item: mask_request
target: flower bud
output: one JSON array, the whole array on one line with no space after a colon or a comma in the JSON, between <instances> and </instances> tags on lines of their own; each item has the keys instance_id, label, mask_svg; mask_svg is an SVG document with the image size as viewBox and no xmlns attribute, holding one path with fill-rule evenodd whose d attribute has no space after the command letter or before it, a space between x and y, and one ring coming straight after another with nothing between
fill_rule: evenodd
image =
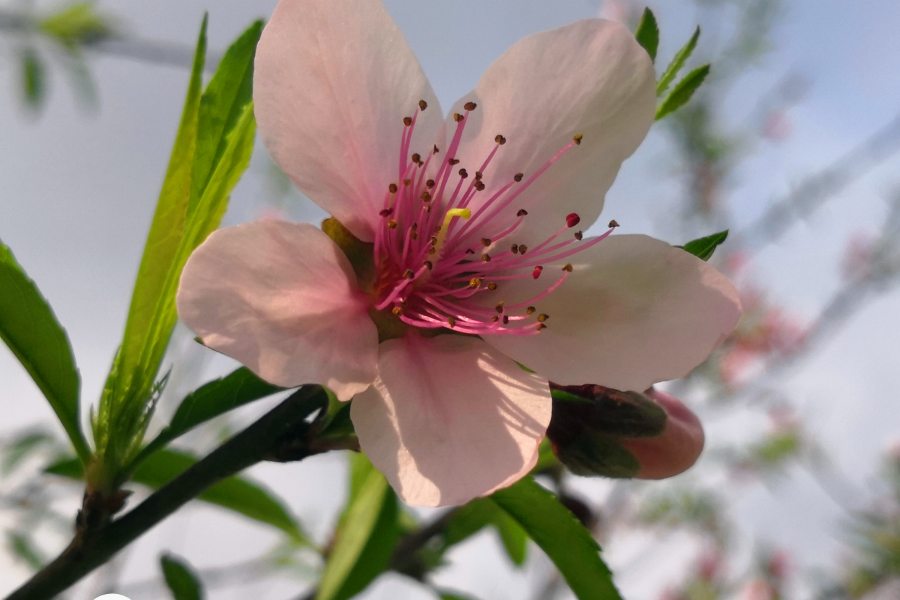
<instances>
[{"instance_id":1,"label":"flower bud","mask_svg":"<svg viewBox=\"0 0 900 600\"><path fill-rule=\"evenodd\" d=\"M562 386L550 382L553 395L553 414L547 434L559 459L576 474L626 478L659 479L679 474L694 464L702 451L704 438L701 424L695 415L673 396L650 389L646 394L630 391L620 391L598 385Z\"/></svg>"}]
</instances>

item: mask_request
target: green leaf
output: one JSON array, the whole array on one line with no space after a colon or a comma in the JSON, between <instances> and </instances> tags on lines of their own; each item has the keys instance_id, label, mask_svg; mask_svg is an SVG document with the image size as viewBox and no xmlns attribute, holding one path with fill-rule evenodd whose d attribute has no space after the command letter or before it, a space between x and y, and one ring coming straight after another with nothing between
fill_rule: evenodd
<instances>
[{"instance_id":1,"label":"green leaf","mask_svg":"<svg viewBox=\"0 0 900 600\"><path fill-rule=\"evenodd\" d=\"M661 97L675 78L688 59L692 54L695 48L701 32L699 25L690 39L685 46L681 48L667 68L657 85L657 97Z\"/></svg>"},{"instance_id":2,"label":"green leaf","mask_svg":"<svg viewBox=\"0 0 900 600\"><path fill-rule=\"evenodd\" d=\"M336 541L319 584L316 600L346 600L359 593L379 575L387 569L391 555L400 535L398 503L395 494L382 474L374 468L364 455L357 454L352 457L350 499L336 531Z\"/></svg>"},{"instance_id":3,"label":"green leaf","mask_svg":"<svg viewBox=\"0 0 900 600\"><path fill-rule=\"evenodd\" d=\"M79 418L80 378L67 334L56 318L50 306L43 297L35 284L18 264L11 250L0 241L0 337L24 367L48 401L58 417L81 460L87 462L91 453L81 429Z\"/></svg>"},{"instance_id":4,"label":"green leaf","mask_svg":"<svg viewBox=\"0 0 900 600\"><path fill-rule=\"evenodd\" d=\"M72 3L40 20L38 26L41 31L67 47L93 43L106 39L114 34L114 27L108 17L96 11L94 2L88 1Z\"/></svg>"},{"instance_id":5,"label":"green leaf","mask_svg":"<svg viewBox=\"0 0 900 600\"><path fill-rule=\"evenodd\" d=\"M645 8L639 23L635 32L635 36L639 44L646 49L651 58L655 63L659 42L659 30L656 19L653 13L649 8Z\"/></svg>"},{"instance_id":6,"label":"green leaf","mask_svg":"<svg viewBox=\"0 0 900 600\"><path fill-rule=\"evenodd\" d=\"M729 230L724 231L691 241L683 246L684 250L692 254L705 261L712 257L717 247L726 241Z\"/></svg>"},{"instance_id":7,"label":"green leaf","mask_svg":"<svg viewBox=\"0 0 900 600\"><path fill-rule=\"evenodd\" d=\"M688 102L694 93L700 86L710 72L710 65L705 65L692 71L680 81L669 95L657 109L655 120L661 120Z\"/></svg>"},{"instance_id":8,"label":"green leaf","mask_svg":"<svg viewBox=\"0 0 900 600\"><path fill-rule=\"evenodd\" d=\"M13 532L7 532L7 544L10 552L24 562L34 571L38 571L46 564L46 560L30 538L24 534Z\"/></svg>"},{"instance_id":9,"label":"green leaf","mask_svg":"<svg viewBox=\"0 0 900 600\"><path fill-rule=\"evenodd\" d=\"M22 91L25 102L28 108L35 110L40 109L43 105L46 94L46 70L43 61L35 50L31 48L26 48L21 53L20 57L21 61Z\"/></svg>"},{"instance_id":10,"label":"green leaf","mask_svg":"<svg viewBox=\"0 0 900 600\"><path fill-rule=\"evenodd\" d=\"M255 122L250 100L253 58L262 25L257 21L230 47L205 92L199 93L205 46L205 24L204 20L181 125L149 236L134 292L123 344L109 377L98 420L99 443L117 468L128 461L136 452L153 409L154 380L177 320L175 297L183 268L190 255L219 224L227 208L230 193L249 164L255 136ZM107 452L111 431L115 431L116 441L111 452Z\"/></svg>"},{"instance_id":11,"label":"green leaf","mask_svg":"<svg viewBox=\"0 0 900 600\"><path fill-rule=\"evenodd\" d=\"M42 430L21 432L0 448L0 455L2 459L0 463L0 477L6 477L15 471L29 457L43 449L53 448L57 446L57 439L48 432Z\"/></svg>"},{"instance_id":12,"label":"green leaf","mask_svg":"<svg viewBox=\"0 0 900 600\"><path fill-rule=\"evenodd\" d=\"M437 590L440 594L440 600L475 600L470 596L465 596L458 593L444 590L445 591Z\"/></svg>"},{"instance_id":13,"label":"green leaf","mask_svg":"<svg viewBox=\"0 0 900 600\"><path fill-rule=\"evenodd\" d=\"M161 566L166 583L174 599L175 600L201 600L204 596L200 581L194 572L183 560L170 555L166 555L161 558Z\"/></svg>"},{"instance_id":14,"label":"green leaf","mask_svg":"<svg viewBox=\"0 0 900 600\"><path fill-rule=\"evenodd\" d=\"M492 526L497 532L507 554L514 564L518 566L523 565L527 557L527 535L520 525L495 503L486 498L480 498L472 501L456 510L446 527L444 537L444 550L467 539L487 526Z\"/></svg>"},{"instance_id":15,"label":"green leaf","mask_svg":"<svg viewBox=\"0 0 900 600\"><path fill-rule=\"evenodd\" d=\"M510 487L494 493L489 498L508 513L544 551L553 562L579 600L622 600L613 583L611 573L600 557L600 548L587 529L582 526L571 512L558 502L552 494L540 486L529 476Z\"/></svg>"},{"instance_id":16,"label":"green leaf","mask_svg":"<svg viewBox=\"0 0 900 600\"><path fill-rule=\"evenodd\" d=\"M194 57L184 109L140 265L127 318L123 341L106 382L94 430L98 452L117 468L127 452L127 448L118 448L120 444L131 445L141 413L159 364L152 365L150 355L159 344L158 331L164 328L159 323L169 311L170 291L172 287L173 269L182 244L188 204L190 199L193 158L196 147L202 80L207 41L206 34L208 17L204 16ZM171 329L163 335L167 344Z\"/></svg>"},{"instance_id":17,"label":"green leaf","mask_svg":"<svg viewBox=\"0 0 900 600\"><path fill-rule=\"evenodd\" d=\"M262 523L268 524L285 532L299 543L309 543L296 521L276 496L259 485L243 477L232 476L222 480L198 496L199 500L225 508ZM187 454L170 450L159 450L137 467L132 478L134 482L144 485L154 490L161 488L196 463L197 459ZM80 467L76 461L68 459L59 461L46 469L47 473L78 479L83 477Z\"/></svg>"},{"instance_id":18,"label":"green leaf","mask_svg":"<svg viewBox=\"0 0 900 600\"><path fill-rule=\"evenodd\" d=\"M276 393L283 389L266 383L246 368L240 368L227 376L207 383L185 397L176 411L169 425L159 433L157 437L143 449L139 456L131 463L132 468L162 447L197 426L216 417L246 404Z\"/></svg>"}]
</instances>

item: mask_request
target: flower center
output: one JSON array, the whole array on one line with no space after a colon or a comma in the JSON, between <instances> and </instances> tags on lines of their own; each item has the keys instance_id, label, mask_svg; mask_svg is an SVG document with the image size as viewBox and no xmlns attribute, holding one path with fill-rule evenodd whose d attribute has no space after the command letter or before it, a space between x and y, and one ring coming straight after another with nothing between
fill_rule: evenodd
<instances>
[{"instance_id":1,"label":"flower center","mask_svg":"<svg viewBox=\"0 0 900 600\"><path fill-rule=\"evenodd\" d=\"M591 247L612 233L616 223L611 221L609 231L600 236L583 242L581 230L560 242L558 238L581 221L576 213L568 215L558 231L533 248L515 242L514 234L529 213L513 206L514 201L561 157L583 141L579 134L527 179L519 172L475 209L470 208L476 195L486 190L485 175L496 154L507 141L501 134L495 137L496 144L472 178L455 157L470 112L477 108L474 102L465 103L465 114L455 114L456 130L448 149L441 157L436 145L424 160L419 153L410 154L410 145L418 114L428 107L422 100L414 115L403 120L398 183L392 183L386 193L374 247L376 310L389 310L407 325L428 329L447 328L460 333L480 335L506 334L535 335L545 328L549 315L537 312L538 303L558 288L572 272L572 264L565 264L559 277L549 278L547 288L524 302L505 304L501 297L504 282L531 277L536 280L542 276L545 264L559 261ZM516 210L516 219L510 226L505 216ZM492 294L490 303L476 295ZM429 169L432 161L439 162L438 167Z\"/></svg>"}]
</instances>

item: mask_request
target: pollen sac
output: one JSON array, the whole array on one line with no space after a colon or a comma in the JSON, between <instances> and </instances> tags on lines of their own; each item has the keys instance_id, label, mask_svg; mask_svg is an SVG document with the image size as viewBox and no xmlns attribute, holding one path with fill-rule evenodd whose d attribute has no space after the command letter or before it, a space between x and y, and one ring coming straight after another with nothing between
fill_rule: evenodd
<instances>
[{"instance_id":1,"label":"pollen sac","mask_svg":"<svg viewBox=\"0 0 900 600\"><path fill-rule=\"evenodd\" d=\"M583 238L583 232L581 231L579 231L574 234L574 238L577 240L581 241Z\"/></svg>"},{"instance_id":2,"label":"pollen sac","mask_svg":"<svg viewBox=\"0 0 900 600\"><path fill-rule=\"evenodd\" d=\"M417 153L415 153L411 155L411 161L415 163L419 163L421 160L421 156Z\"/></svg>"},{"instance_id":3,"label":"pollen sac","mask_svg":"<svg viewBox=\"0 0 900 600\"><path fill-rule=\"evenodd\" d=\"M390 229L396 229L398 225L397 221L392 219L390 219L387 224Z\"/></svg>"},{"instance_id":4,"label":"pollen sac","mask_svg":"<svg viewBox=\"0 0 900 600\"><path fill-rule=\"evenodd\" d=\"M566 216L566 223L569 228L573 228L580 223L580 216L576 213L572 213Z\"/></svg>"},{"instance_id":5,"label":"pollen sac","mask_svg":"<svg viewBox=\"0 0 900 600\"><path fill-rule=\"evenodd\" d=\"M439 153L439 149L437 145L434 145L433 148L433 154L437 154Z\"/></svg>"},{"instance_id":6,"label":"pollen sac","mask_svg":"<svg viewBox=\"0 0 900 600\"><path fill-rule=\"evenodd\" d=\"M428 105L427 105L426 101L422 100L421 99L418 103L420 110L424 111L425 110L426 110Z\"/></svg>"},{"instance_id":7,"label":"pollen sac","mask_svg":"<svg viewBox=\"0 0 900 600\"><path fill-rule=\"evenodd\" d=\"M524 255L527 252L528 248L526 245L522 244L518 245L519 253Z\"/></svg>"},{"instance_id":8,"label":"pollen sac","mask_svg":"<svg viewBox=\"0 0 900 600\"><path fill-rule=\"evenodd\" d=\"M483 179L483 173L479 171L476 171L475 175L475 179L479 181Z\"/></svg>"},{"instance_id":9,"label":"pollen sac","mask_svg":"<svg viewBox=\"0 0 900 600\"><path fill-rule=\"evenodd\" d=\"M396 306L392 309L392 313L397 316L399 316L403 314L403 310L400 306Z\"/></svg>"},{"instance_id":10,"label":"pollen sac","mask_svg":"<svg viewBox=\"0 0 900 600\"><path fill-rule=\"evenodd\" d=\"M583 139L583 135L579 133L573 136L573 140L576 145L580 145Z\"/></svg>"},{"instance_id":11,"label":"pollen sac","mask_svg":"<svg viewBox=\"0 0 900 600\"><path fill-rule=\"evenodd\" d=\"M534 314L532 313L536 312L536 308L533 306L529 306L526 310L526 314L529 315Z\"/></svg>"},{"instance_id":12,"label":"pollen sac","mask_svg":"<svg viewBox=\"0 0 900 600\"><path fill-rule=\"evenodd\" d=\"M448 159L448 164L452 166L459 164L460 160L453 158L455 159Z\"/></svg>"},{"instance_id":13,"label":"pollen sac","mask_svg":"<svg viewBox=\"0 0 900 600\"><path fill-rule=\"evenodd\" d=\"M448 324L450 328L452 328L456 326L456 320L453 316L449 316L448 319Z\"/></svg>"},{"instance_id":14,"label":"pollen sac","mask_svg":"<svg viewBox=\"0 0 900 600\"><path fill-rule=\"evenodd\" d=\"M468 176L467 170L465 168L461 168L458 173L459 173L459 176L463 179L467 178Z\"/></svg>"},{"instance_id":15,"label":"pollen sac","mask_svg":"<svg viewBox=\"0 0 900 600\"><path fill-rule=\"evenodd\" d=\"M481 242L483 246L488 247L492 244L492 243L491 239L487 238L481 238Z\"/></svg>"},{"instance_id":16,"label":"pollen sac","mask_svg":"<svg viewBox=\"0 0 900 600\"><path fill-rule=\"evenodd\" d=\"M535 267L532 273L532 276L535 280L539 278L542 272L543 268L541 265Z\"/></svg>"},{"instance_id":17,"label":"pollen sac","mask_svg":"<svg viewBox=\"0 0 900 600\"><path fill-rule=\"evenodd\" d=\"M513 244L510 249L513 254L518 254L519 252L519 248L518 244Z\"/></svg>"},{"instance_id":18,"label":"pollen sac","mask_svg":"<svg viewBox=\"0 0 900 600\"><path fill-rule=\"evenodd\" d=\"M492 291L493 291L497 290L498 286L496 282L492 282L488 284L487 288Z\"/></svg>"},{"instance_id":19,"label":"pollen sac","mask_svg":"<svg viewBox=\"0 0 900 600\"><path fill-rule=\"evenodd\" d=\"M505 137L501 135L497 135L495 138L495 142L500 145L504 145L507 141Z\"/></svg>"},{"instance_id":20,"label":"pollen sac","mask_svg":"<svg viewBox=\"0 0 900 600\"><path fill-rule=\"evenodd\" d=\"M476 288L480 286L484 279L480 278L474 278L470 280L469 285L470 288Z\"/></svg>"},{"instance_id":21,"label":"pollen sac","mask_svg":"<svg viewBox=\"0 0 900 600\"><path fill-rule=\"evenodd\" d=\"M393 194L397 192L399 188L398 188L397 184L391 183L389 186L389 192Z\"/></svg>"},{"instance_id":22,"label":"pollen sac","mask_svg":"<svg viewBox=\"0 0 900 600\"><path fill-rule=\"evenodd\" d=\"M488 254L486 253L482 255L482 261L486 263L488 263L492 261L491 256Z\"/></svg>"},{"instance_id":23,"label":"pollen sac","mask_svg":"<svg viewBox=\"0 0 900 600\"><path fill-rule=\"evenodd\" d=\"M503 324L508 324L509 322L509 316L507 315L503 315L502 320Z\"/></svg>"},{"instance_id":24,"label":"pollen sac","mask_svg":"<svg viewBox=\"0 0 900 600\"><path fill-rule=\"evenodd\" d=\"M521 182L524 177L524 174L522 173L518 173L514 176L514 180L517 182Z\"/></svg>"},{"instance_id":25,"label":"pollen sac","mask_svg":"<svg viewBox=\"0 0 900 600\"><path fill-rule=\"evenodd\" d=\"M465 103L464 108L467 111L472 111L476 109L477 105L475 102L469 102Z\"/></svg>"},{"instance_id":26,"label":"pollen sac","mask_svg":"<svg viewBox=\"0 0 900 600\"><path fill-rule=\"evenodd\" d=\"M428 192L426 191L421 194L421 198L424 202L428 202L432 200L432 195Z\"/></svg>"},{"instance_id":27,"label":"pollen sac","mask_svg":"<svg viewBox=\"0 0 900 600\"><path fill-rule=\"evenodd\" d=\"M523 209L520 209L517 213L517 217L523 217L528 215L528 214L527 210Z\"/></svg>"},{"instance_id":28,"label":"pollen sac","mask_svg":"<svg viewBox=\"0 0 900 600\"><path fill-rule=\"evenodd\" d=\"M486 186L485 185L482 181L478 180L476 180L474 184L475 189L478 191L482 191L484 190Z\"/></svg>"},{"instance_id":29,"label":"pollen sac","mask_svg":"<svg viewBox=\"0 0 900 600\"><path fill-rule=\"evenodd\" d=\"M539 323L535 326L535 330L539 332L548 327L543 323Z\"/></svg>"},{"instance_id":30,"label":"pollen sac","mask_svg":"<svg viewBox=\"0 0 900 600\"><path fill-rule=\"evenodd\" d=\"M461 122L464 118L464 116L458 113L455 113L453 118L455 122Z\"/></svg>"},{"instance_id":31,"label":"pollen sac","mask_svg":"<svg viewBox=\"0 0 900 600\"><path fill-rule=\"evenodd\" d=\"M545 314L540 314L537 318L538 321L542 323L549 319L549 315Z\"/></svg>"},{"instance_id":32,"label":"pollen sac","mask_svg":"<svg viewBox=\"0 0 900 600\"><path fill-rule=\"evenodd\" d=\"M410 117L404 117L403 120L404 125L408 127L412 125L412 118Z\"/></svg>"},{"instance_id":33,"label":"pollen sac","mask_svg":"<svg viewBox=\"0 0 900 600\"><path fill-rule=\"evenodd\" d=\"M571 273L573 270L573 265L570 263L568 263L562 267L562 269L563 271Z\"/></svg>"},{"instance_id":34,"label":"pollen sac","mask_svg":"<svg viewBox=\"0 0 900 600\"><path fill-rule=\"evenodd\" d=\"M501 301L495 306L496 312L497 312L502 314L504 310L504 303L505 302Z\"/></svg>"},{"instance_id":35,"label":"pollen sac","mask_svg":"<svg viewBox=\"0 0 900 600\"><path fill-rule=\"evenodd\" d=\"M390 216L393 212L393 209L387 208L389 209L384 209L379 212L380 216L382 217L386 217Z\"/></svg>"},{"instance_id":36,"label":"pollen sac","mask_svg":"<svg viewBox=\"0 0 900 600\"><path fill-rule=\"evenodd\" d=\"M465 254L474 254L475 252L473 249L469 248L465 250Z\"/></svg>"},{"instance_id":37,"label":"pollen sac","mask_svg":"<svg viewBox=\"0 0 900 600\"><path fill-rule=\"evenodd\" d=\"M430 261L424 261L423 265L425 266L427 270L433 270L433 263Z\"/></svg>"},{"instance_id":38,"label":"pollen sac","mask_svg":"<svg viewBox=\"0 0 900 600\"><path fill-rule=\"evenodd\" d=\"M415 277L415 273L410 269L407 269L404 273L403 275L404 279L412 279Z\"/></svg>"},{"instance_id":39,"label":"pollen sac","mask_svg":"<svg viewBox=\"0 0 900 600\"><path fill-rule=\"evenodd\" d=\"M609 228L616 228L620 226L618 222L615 220L611 220L608 225Z\"/></svg>"},{"instance_id":40,"label":"pollen sac","mask_svg":"<svg viewBox=\"0 0 900 600\"><path fill-rule=\"evenodd\" d=\"M624 392L598 385L563 386L550 382L553 399L552 416L547 434L559 459L573 472L580 475L625 478L636 476L642 467L637 459L621 442L628 439L657 437L666 430L667 414L661 406L645 395L633 391Z\"/></svg>"},{"instance_id":41,"label":"pollen sac","mask_svg":"<svg viewBox=\"0 0 900 600\"><path fill-rule=\"evenodd\" d=\"M434 187L435 185L435 181L432 179L430 179L426 181L426 187L430 189Z\"/></svg>"}]
</instances>

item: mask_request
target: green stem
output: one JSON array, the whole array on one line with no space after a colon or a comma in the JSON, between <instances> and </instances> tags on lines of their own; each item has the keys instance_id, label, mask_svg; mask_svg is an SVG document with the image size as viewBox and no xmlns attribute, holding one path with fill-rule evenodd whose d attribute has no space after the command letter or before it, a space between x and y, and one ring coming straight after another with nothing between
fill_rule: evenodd
<instances>
[{"instance_id":1,"label":"green stem","mask_svg":"<svg viewBox=\"0 0 900 600\"><path fill-rule=\"evenodd\" d=\"M323 389L317 386L307 386L300 389L268 413L179 476L153 494L131 512L96 531L88 531L84 536L77 536L65 551L20 588L8 596L5 600L50 600L106 562L122 549L215 483L267 458L278 458L285 443L290 444L292 460L298 460L305 455L298 451L298 440L305 440L310 429L309 418L315 411L326 408L328 400Z\"/></svg>"}]
</instances>

